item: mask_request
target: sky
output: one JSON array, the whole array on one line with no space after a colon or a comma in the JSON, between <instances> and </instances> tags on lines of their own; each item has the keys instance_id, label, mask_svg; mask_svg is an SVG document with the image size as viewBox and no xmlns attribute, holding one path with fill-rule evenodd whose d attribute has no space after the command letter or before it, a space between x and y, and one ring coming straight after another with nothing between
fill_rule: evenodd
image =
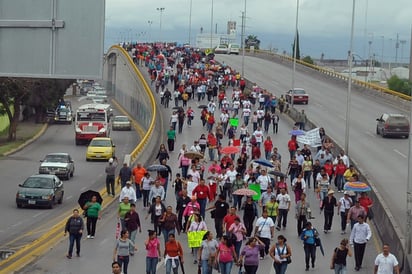
<instances>
[{"instance_id":1,"label":"sky","mask_svg":"<svg viewBox=\"0 0 412 274\"><path fill-rule=\"evenodd\" d=\"M191 44L195 44L195 37L203 27L203 33L210 33L212 3L213 1L213 27L219 33L226 33L227 21L237 21L238 41L240 42L242 12L246 1L246 35L256 35L261 42L261 48L290 52L295 30L297 5L297 0L159 0L154 1L140 0L106 0L106 27L105 48L122 40L144 41L155 40L176 41L183 44L189 41L189 21L191 17ZM400 62L409 63L410 43L412 20L412 0L355 0L354 49L355 57L366 59L375 54L377 61L382 59L387 62ZM323 53L325 58L338 59L346 58L349 49L352 11L352 0L299 0L298 28L299 32L301 55L309 55L316 59ZM396 55L396 44L398 34L399 47ZM192 3L192 12L190 17L190 3ZM160 16L162 20L162 27L160 32ZM157 8L164 8L162 13Z\"/></svg>"}]
</instances>

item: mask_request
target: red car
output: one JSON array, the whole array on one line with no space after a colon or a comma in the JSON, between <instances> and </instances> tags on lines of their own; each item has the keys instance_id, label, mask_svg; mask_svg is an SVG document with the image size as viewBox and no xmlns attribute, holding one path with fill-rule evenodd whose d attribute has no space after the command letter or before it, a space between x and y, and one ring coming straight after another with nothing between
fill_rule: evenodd
<instances>
[{"instance_id":1,"label":"red car","mask_svg":"<svg viewBox=\"0 0 412 274\"><path fill-rule=\"evenodd\" d=\"M288 103L292 103L292 95L293 97L293 104L308 104L309 98L309 96L304 89L300 88L294 88L293 90L289 90L286 94L286 100Z\"/></svg>"}]
</instances>

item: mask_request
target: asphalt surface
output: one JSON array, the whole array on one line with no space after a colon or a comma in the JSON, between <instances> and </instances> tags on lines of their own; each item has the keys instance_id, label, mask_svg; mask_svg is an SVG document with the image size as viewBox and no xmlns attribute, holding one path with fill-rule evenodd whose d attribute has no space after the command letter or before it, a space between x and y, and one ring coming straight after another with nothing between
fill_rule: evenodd
<instances>
[{"instance_id":1,"label":"asphalt surface","mask_svg":"<svg viewBox=\"0 0 412 274\"><path fill-rule=\"evenodd\" d=\"M36 274L45 273L67 274L72 273L110 273L113 250L115 243L116 209L114 205L104 211L102 220L98 222L97 230L95 239L82 239L82 246L81 257L69 260L65 257L68 245L67 238L62 240L46 254L17 273L21 274L26 273ZM319 202L312 190L308 190L308 195L312 208L314 218L311 223L320 231L326 254L322 256L318 249L315 269L310 269L309 273L326 273L331 272L329 267L332 251L339 243L342 238L340 234L339 218L335 213L332 233L323 234L323 217L320 213L318 207ZM287 239L292 248L292 263L288 267L288 273L305 273L304 253L301 240L297 237L296 222L294 215L294 210L288 215L288 228L279 232L276 230L275 237L282 233ZM170 154L171 159L169 163L173 170L174 175L178 169L177 162L178 150L184 142L190 147L194 140L199 138L202 133L206 133L206 129L200 125L200 111L197 107L198 102L190 101L189 103L196 111L195 119L191 128L185 127L182 135L178 135L175 147L175 151ZM147 229L152 229L150 222L143 220L148 211L143 210L142 202L138 201L137 207L140 218L143 222L142 233L137 235L138 252L131 260L129 266L129 273L145 273L145 252L143 243L147 236ZM288 133L292 126L292 121L282 114L280 122L278 135L271 135L283 158L283 168L285 169L288 161L287 142L290 137ZM366 249L363 267L358 273L371 273L373 268L373 261L377 253L376 242L370 241ZM193 264L193 258L188 247L186 233L176 237L184 245L185 267L186 273L197 273L197 266ZM260 264L258 273L273 273L272 260L267 256ZM165 204L175 206L173 191L169 184L168 192ZM348 258L348 273L354 273L354 258ZM214 222L207 213L206 221L209 228L214 232ZM167 109L162 112L165 123L169 120L171 109ZM165 273L165 266L161 262L158 266L158 273ZM238 268L234 266L231 273L237 273ZM238 214L243 217L243 211ZM293 193L290 198L295 199ZM153 163L144 163L148 166ZM341 196L340 192L337 196Z\"/></svg>"},{"instance_id":2,"label":"asphalt surface","mask_svg":"<svg viewBox=\"0 0 412 274\"><path fill-rule=\"evenodd\" d=\"M349 149L348 154L350 159L355 162L369 181L373 183L384 198L394 217L403 232L405 232L406 224L406 199L408 160L408 139L390 138L383 138L376 134L376 118L380 117L382 113L403 113L409 117L409 109L404 109L401 104L397 104L395 100L385 100L381 97L354 87L351 96ZM301 71L298 65L295 76L295 87L303 87L310 96L308 105L294 105L298 109L304 109L309 119L320 127L324 127L326 134L330 136L344 148L345 140L346 108L347 96L347 83L330 79L316 72ZM245 56L244 69L246 78L257 83L262 87L279 96L291 88L292 78L292 69L289 63L278 63L252 57ZM217 55L217 60L228 64L237 70L241 72L242 56L226 55Z\"/></svg>"},{"instance_id":3,"label":"asphalt surface","mask_svg":"<svg viewBox=\"0 0 412 274\"><path fill-rule=\"evenodd\" d=\"M80 193L88 189L99 190L105 185L104 169L107 162L86 162L85 158L86 146L75 146L73 125L65 125L59 124L49 126L46 132L38 139L30 145L19 151L0 160L0 174L2 174L2 190L0 194L0 214L2 218L0 225L0 250L15 250L36 239L64 217L68 216L72 209L78 207L77 201ZM53 152L68 152L75 161L75 169L74 176L68 181L64 181L64 187L65 191L63 204L57 205L52 209L32 208L17 209L15 201L15 196L19 184L32 174L37 174L40 161L47 154ZM116 145L116 154L121 162L125 154L130 152L138 143L137 133L133 131L127 132L112 131L111 135ZM73 109L80 105L87 103L87 101L80 101L78 96L71 99Z\"/></svg>"}]
</instances>

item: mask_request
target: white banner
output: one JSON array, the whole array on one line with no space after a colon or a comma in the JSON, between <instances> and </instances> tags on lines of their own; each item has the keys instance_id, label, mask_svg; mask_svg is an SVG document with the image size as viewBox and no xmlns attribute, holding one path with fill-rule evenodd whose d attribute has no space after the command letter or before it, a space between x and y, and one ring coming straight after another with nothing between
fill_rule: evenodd
<instances>
[{"instance_id":1,"label":"white banner","mask_svg":"<svg viewBox=\"0 0 412 274\"><path fill-rule=\"evenodd\" d=\"M316 147L321 146L321 139L319 133L319 128L316 128L306 132L305 135L303 135L297 136L297 140L299 143L306 144L312 147Z\"/></svg>"}]
</instances>

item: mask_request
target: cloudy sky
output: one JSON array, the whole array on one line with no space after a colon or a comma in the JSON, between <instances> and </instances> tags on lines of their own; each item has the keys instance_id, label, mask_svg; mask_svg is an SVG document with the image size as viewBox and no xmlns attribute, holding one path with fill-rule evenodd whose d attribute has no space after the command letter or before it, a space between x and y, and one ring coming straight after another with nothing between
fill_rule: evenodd
<instances>
[{"instance_id":1,"label":"cloudy sky","mask_svg":"<svg viewBox=\"0 0 412 274\"><path fill-rule=\"evenodd\" d=\"M213 1L213 23L219 33L225 33L227 21L237 21L237 28L240 42L241 14L244 9L245 0L160 0L153 1L143 0L106 0L106 46L122 40L131 38L141 40L156 40L160 37L168 41L188 42L189 32L190 2L192 1L192 45L195 41L195 37L202 27L204 32L210 32L212 1ZM380 0L356 0L354 52L363 58L369 56L369 42L371 40L370 53L376 55L378 60L382 58L382 48L384 59L393 62L396 57L396 47L397 33L399 37L399 45L397 57L399 61L408 62L412 16L412 0L398 0L394 1ZM299 30L302 55L310 55L317 59L323 52L327 58L344 58L349 48L349 43L352 7L352 0L300 0L299 17ZM246 35L256 35L261 41L261 48L276 48L280 51L290 52L295 27L296 11L296 0L247 0ZM162 14L162 32L160 35L160 13L156 8L165 8ZM151 26L147 21L152 21Z\"/></svg>"}]
</instances>

